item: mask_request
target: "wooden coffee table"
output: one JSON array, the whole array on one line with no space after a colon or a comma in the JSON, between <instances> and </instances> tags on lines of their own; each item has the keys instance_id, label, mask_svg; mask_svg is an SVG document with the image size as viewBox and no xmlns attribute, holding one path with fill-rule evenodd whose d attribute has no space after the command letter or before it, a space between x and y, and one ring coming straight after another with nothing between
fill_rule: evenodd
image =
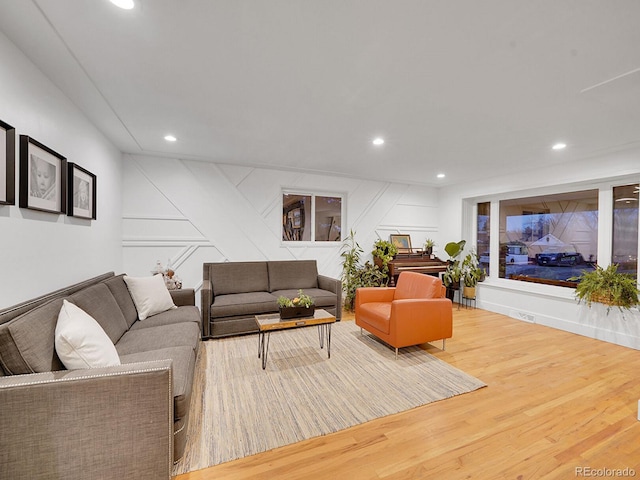
<instances>
[{"instance_id":1,"label":"wooden coffee table","mask_svg":"<svg viewBox=\"0 0 640 480\"><path fill-rule=\"evenodd\" d=\"M320 347L323 350L325 339L327 340L327 352L330 359L331 325L336 322L336 318L323 309L316 309L313 316L307 317L287 319L282 320L279 314L274 314L256 315L255 319L259 329L259 333L258 358L262 358L262 369L266 369L270 335L271 331L286 330L296 328L317 325Z\"/></svg>"}]
</instances>

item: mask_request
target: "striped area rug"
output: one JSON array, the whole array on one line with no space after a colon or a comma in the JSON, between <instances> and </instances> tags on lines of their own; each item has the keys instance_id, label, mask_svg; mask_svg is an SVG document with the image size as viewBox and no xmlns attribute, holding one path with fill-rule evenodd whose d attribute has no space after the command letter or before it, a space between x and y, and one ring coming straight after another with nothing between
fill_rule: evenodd
<instances>
[{"instance_id":1,"label":"striped area rug","mask_svg":"<svg viewBox=\"0 0 640 480\"><path fill-rule=\"evenodd\" d=\"M320 350L317 327L309 327L271 333L267 370L262 370L258 353L258 337L254 335L207 341L203 343L198 361L186 452L182 460L175 465L174 474L186 473L314 437L334 432L378 418L485 387L484 383L436 358L418 347L402 348L396 361L394 350L368 334L361 335L360 330L351 320L332 325L331 358L327 358L326 346Z\"/></svg>"}]
</instances>

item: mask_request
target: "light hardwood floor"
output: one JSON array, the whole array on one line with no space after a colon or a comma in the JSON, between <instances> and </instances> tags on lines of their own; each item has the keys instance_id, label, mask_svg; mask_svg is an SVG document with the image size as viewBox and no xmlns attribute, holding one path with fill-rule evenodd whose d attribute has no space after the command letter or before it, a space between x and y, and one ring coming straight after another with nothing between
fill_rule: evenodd
<instances>
[{"instance_id":1,"label":"light hardwood floor","mask_svg":"<svg viewBox=\"0 0 640 480\"><path fill-rule=\"evenodd\" d=\"M446 351L440 351L441 341L424 347L428 352L485 382L489 386L477 391L376 420L339 432L176 477L176 480L241 479L444 479L560 479L581 478L577 468L634 469L636 478L640 478L640 423L637 418L640 395L640 352L542 326L521 322L502 315L477 309L458 309L454 308L454 335L446 344Z\"/></svg>"}]
</instances>

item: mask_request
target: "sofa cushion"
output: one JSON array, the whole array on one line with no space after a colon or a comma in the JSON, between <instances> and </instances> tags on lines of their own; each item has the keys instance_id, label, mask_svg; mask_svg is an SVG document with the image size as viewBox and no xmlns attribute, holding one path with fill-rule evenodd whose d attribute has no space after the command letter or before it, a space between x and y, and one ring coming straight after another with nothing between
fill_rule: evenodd
<instances>
[{"instance_id":1,"label":"sofa cushion","mask_svg":"<svg viewBox=\"0 0 640 480\"><path fill-rule=\"evenodd\" d=\"M125 275L123 278L128 288L136 308L139 320L145 320L146 318L176 307L166 286L162 275L159 274L148 277L130 277Z\"/></svg>"},{"instance_id":2,"label":"sofa cushion","mask_svg":"<svg viewBox=\"0 0 640 480\"><path fill-rule=\"evenodd\" d=\"M272 292L281 290L300 289L304 290L318 287L317 280L317 266L315 260L297 260L293 261L268 261L269 291Z\"/></svg>"},{"instance_id":3,"label":"sofa cushion","mask_svg":"<svg viewBox=\"0 0 640 480\"><path fill-rule=\"evenodd\" d=\"M267 292L269 288L267 262L227 262L225 263L214 263L210 264L210 280L212 284L213 292L214 296L230 294L254 292Z\"/></svg>"},{"instance_id":4,"label":"sofa cushion","mask_svg":"<svg viewBox=\"0 0 640 480\"><path fill-rule=\"evenodd\" d=\"M244 315L249 316L259 314L274 312L278 310L277 301L277 297L267 292L255 292L251 293L247 293L231 294L216 296L213 304L211 307L211 318L238 316Z\"/></svg>"},{"instance_id":5,"label":"sofa cushion","mask_svg":"<svg viewBox=\"0 0 640 480\"><path fill-rule=\"evenodd\" d=\"M200 328L198 324L194 322L185 322L178 324L163 325L145 328L130 330L123 335L116 345L116 349L119 355L122 355L176 346L185 346L197 350L200 337Z\"/></svg>"},{"instance_id":6,"label":"sofa cushion","mask_svg":"<svg viewBox=\"0 0 640 480\"><path fill-rule=\"evenodd\" d=\"M113 344L127 331L128 326L124 316L109 288L105 284L101 283L89 287L78 292L68 298L84 312L85 312L97 322L108 336Z\"/></svg>"},{"instance_id":7,"label":"sofa cushion","mask_svg":"<svg viewBox=\"0 0 640 480\"><path fill-rule=\"evenodd\" d=\"M130 330L142 329L164 325L179 324L189 322L196 323L199 329L201 326L201 315L197 306L181 306L176 309L172 309L165 312L160 313L149 318L144 321L137 321L131 326Z\"/></svg>"},{"instance_id":8,"label":"sofa cushion","mask_svg":"<svg viewBox=\"0 0 640 480\"><path fill-rule=\"evenodd\" d=\"M108 287L120 308L129 327L134 324L138 318L136 308L130 293L124 280L124 274L122 274L109 279L108 279L103 282Z\"/></svg>"},{"instance_id":9,"label":"sofa cushion","mask_svg":"<svg viewBox=\"0 0 640 480\"><path fill-rule=\"evenodd\" d=\"M174 419L177 420L186 416L188 412L190 399L192 388L196 353L189 347L173 347L129 354L119 356L122 364L168 359L172 361L174 408Z\"/></svg>"},{"instance_id":10,"label":"sofa cushion","mask_svg":"<svg viewBox=\"0 0 640 480\"><path fill-rule=\"evenodd\" d=\"M113 343L105 331L93 317L77 306L65 299L59 313L55 333L55 346L56 352L67 369L95 368L116 365L120 365L120 359Z\"/></svg>"},{"instance_id":11,"label":"sofa cushion","mask_svg":"<svg viewBox=\"0 0 640 480\"><path fill-rule=\"evenodd\" d=\"M64 366L55 352L55 330L59 313L64 299L60 298L45 303L0 326L0 360L5 371L10 374L24 374L64 370Z\"/></svg>"},{"instance_id":12,"label":"sofa cushion","mask_svg":"<svg viewBox=\"0 0 640 480\"><path fill-rule=\"evenodd\" d=\"M336 294L325 290L314 288L307 289L304 289L304 293L310 296L313 300L316 307L335 307L336 305L337 298ZM291 289L289 290L281 290L272 292L272 295L277 297L282 296L292 299L298 296L298 290Z\"/></svg>"}]
</instances>

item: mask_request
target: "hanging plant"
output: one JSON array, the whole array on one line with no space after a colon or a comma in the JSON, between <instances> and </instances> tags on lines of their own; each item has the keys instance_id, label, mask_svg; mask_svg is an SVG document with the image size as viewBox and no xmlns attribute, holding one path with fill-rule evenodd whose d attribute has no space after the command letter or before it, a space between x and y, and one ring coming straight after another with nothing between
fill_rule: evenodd
<instances>
[{"instance_id":1,"label":"hanging plant","mask_svg":"<svg viewBox=\"0 0 640 480\"><path fill-rule=\"evenodd\" d=\"M583 271L582 275L569 278L570 281L580 281L576 288L575 294L579 302L584 302L590 307L593 302L604 304L608 306L607 313L612 306L618 307L620 310L629 309L639 304L639 293L637 281L635 277L629 274L621 273L617 272L618 264L612 264L605 268L598 266L592 271Z\"/></svg>"}]
</instances>

